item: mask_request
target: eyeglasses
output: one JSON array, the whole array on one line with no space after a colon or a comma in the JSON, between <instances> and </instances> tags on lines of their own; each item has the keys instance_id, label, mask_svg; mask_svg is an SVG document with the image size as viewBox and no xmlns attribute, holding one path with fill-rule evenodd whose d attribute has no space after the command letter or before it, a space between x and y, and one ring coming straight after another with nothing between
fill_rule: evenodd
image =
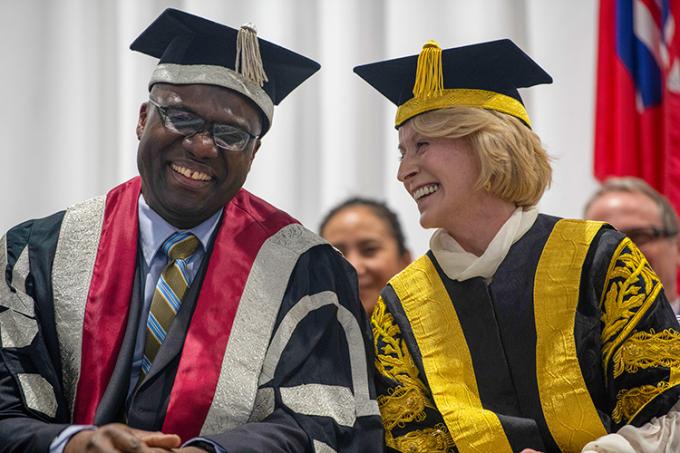
<instances>
[{"instance_id":1,"label":"eyeglasses","mask_svg":"<svg viewBox=\"0 0 680 453\"><path fill-rule=\"evenodd\" d=\"M641 246L645 244L660 238L668 238L676 236L679 232L672 230L650 226L652 227L647 227L619 230L628 236L637 246Z\"/></svg>"},{"instance_id":2,"label":"eyeglasses","mask_svg":"<svg viewBox=\"0 0 680 453\"><path fill-rule=\"evenodd\" d=\"M188 137L204 131L209 130L214 143L217 147L231 151L244 151L251 140L259 138L259 135L254 135L244 130L232 125L208 122L202 117L184 109L166 106L162 106L152 99L148 99L150 103L155 106L162 120L164 127L172 132Z\"/></svg>"}]
</instances>

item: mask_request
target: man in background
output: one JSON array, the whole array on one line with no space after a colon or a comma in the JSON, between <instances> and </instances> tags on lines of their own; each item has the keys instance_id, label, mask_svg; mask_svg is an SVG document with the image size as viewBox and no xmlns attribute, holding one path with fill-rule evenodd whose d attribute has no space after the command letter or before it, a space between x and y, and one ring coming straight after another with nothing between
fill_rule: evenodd
<instances>
[{"instance_id":1,"label":"man in background","mask_svg":"<svg viewBox=\"0 0 680 453\"><path fill-rule=\"evenodd\" d=\"M663 284L665 294L680 321L680 303L677 290L677 273L680 262L680 243L678 239L678 216L667 199L642 180L634 177L613 177L606 180L588 202L585 209L585 218L607 222L631 238L644 254Z\"/></svg>"}]
</instances>

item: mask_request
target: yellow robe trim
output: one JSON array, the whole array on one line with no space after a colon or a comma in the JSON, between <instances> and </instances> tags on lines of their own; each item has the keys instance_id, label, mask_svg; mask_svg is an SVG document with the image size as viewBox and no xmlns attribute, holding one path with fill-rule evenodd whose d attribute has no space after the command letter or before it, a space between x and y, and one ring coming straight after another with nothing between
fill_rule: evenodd
<instances>
[{"instance_id":1,"label":"yellow robe trim","mask_svg":"<svg viewBox=\"0 0 680 453\"><path fill-rule=\"evenodd\" d=\"M401 436L394 437L393 432L394 428L403 428L408 424L414 422L425 422L427 417L425 408L436 409L429 390L420 378L419 373L406 343L401 337L401 329L387 309L381 296L379 298L372 315L372 321L377 372L398 384L396 387L389 389L389 394L378 396L377 400L385 429L385 442L387 446L400 452L413 453L419 452L440 453L456 451L454 443L445 426L440 423L431 428L413 430Z\"/></svg>"},{"instance_id":2,"label":"yellow robe trim","mask_svg":"<svg viewBox=\"0 0 680 453\"><path fill-rule=\"evenodd\" d=\"M444 89L441 94L435 96L421 97L413 97L398 107L395 122L395 128L399 126L409 119L425 112L456 106L475 107L498 111L516 117L531 127L531 123L527 112L523 104L516 99L506 95L490 91L477 89Z\"/></svg>"},{"instance_id":3,"label":"yellow robe trim","mask_svg":"<svg viewBox=\"0 0 680 453\"><path fill-rule=\"evenodd\" d=\"M644 256L629 238L625 238L619 245L610 263L601 302L603 329L601 335L603 361L605 376L608 371L610 361L614 353L636 326L656 299L662 287L661 283Z\"/></svg>"},{"instance_id":4,"label":"yellow robe trim","mask_svg":"<svg viewBox=\"0 0 680 453\"><path fill-rule=\"evenodd\" d=\"M585 444L607 433L599 417L583 378L578 360L574 335L575 316L578 302L582 267L591 242L603 224L599 222L588 222L562 219L556 224L542 252L536 273L534 289L534 312L536 328L536 363L537 381L543 413L551 434L562 451L579 453Z\"/></svg>"},{"instance_id":5,"label":"yellow robe trim","mask_svg":"<svg viewBox=\"0 0 680 453\"><path fill-rule=\"evenodd\" d=\"M512 449L498 418L493 412L483 408L479 395L471 357L460 323L450 298L431 260L425 254L389 282L401 301L423 359L423 367L428 379L434 400L456 445L460 452L511 452Z\"/></svg>"}]
</instances>

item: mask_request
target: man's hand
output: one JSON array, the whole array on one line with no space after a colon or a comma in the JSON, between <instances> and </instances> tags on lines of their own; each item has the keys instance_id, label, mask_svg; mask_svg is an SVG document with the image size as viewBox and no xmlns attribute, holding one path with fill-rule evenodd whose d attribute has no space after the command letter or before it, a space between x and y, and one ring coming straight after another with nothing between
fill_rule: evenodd
<instances>
[{"instance_id":1,"label":"man's hand","mask_svg":"<svg viewBox=\"0 0 680 453\"><path fill-rule=\"evenodd\" d=\"M64 453L75 453L86 452L90 453L115 451L122 452L134 452L145 453L169 451L180 446L181 442L179 436L172 434L165 434L158 432L151 432L131 428L123 424L114 423L100 427L95 430L84 430L73 436L65 446Z\"/></svg>"}]
</instances>

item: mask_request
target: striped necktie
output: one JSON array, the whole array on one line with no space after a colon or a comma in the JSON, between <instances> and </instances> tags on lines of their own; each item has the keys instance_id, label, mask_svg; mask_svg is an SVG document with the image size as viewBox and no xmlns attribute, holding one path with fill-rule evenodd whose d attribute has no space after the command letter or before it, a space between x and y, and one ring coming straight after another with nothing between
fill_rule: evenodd
<instances>
[{"instance_id":1,"label":"striped necktie","mask_svg":"<svg viewBox=\"0 0 680 453\"><path fill-rule=\"evenodd\" d=\"M154 292L146 327L146 338L142 369L143 377L148 373L154 360L181 305L182 299L192 280L187 268L187 261L194 252L199 243L197 237L187 232L176 232L165 241L162 247L162 251L168 258L168 265L160 276Z\"/></svg>"}]
</instances>

